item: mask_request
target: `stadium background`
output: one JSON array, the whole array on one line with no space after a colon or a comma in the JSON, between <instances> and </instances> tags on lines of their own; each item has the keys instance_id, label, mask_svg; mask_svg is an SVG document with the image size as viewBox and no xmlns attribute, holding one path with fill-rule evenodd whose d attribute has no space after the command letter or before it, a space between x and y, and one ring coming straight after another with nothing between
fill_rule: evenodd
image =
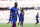
<instances>
[{"instance_id":1,"label":"stadium background","mask_svg":"<svg viewBox=\"0 0 40 27\"><path fill-rule=\"evenodd\" d=\"M12 0L14 1L10 0L12 1L8 0L7 1L5 0L2 1L0 0L0 8L5 8L9 7L7 8L12 9L10 8L14 6L14 2L18 2L18 8L22 7L26 7L31 8L29 7L34 7L36 9L26 10L28 11L24 10L25 11L24 22L25 23L36 23L35 17L38 11L39 13L39 17L40 15L40 0L24 0L26 1L22 0L23 1L19 0ZM4 10L6 11L0 11L0 23L7 23L9 18L10 12L10 10ZM39 7L39 8L38 9L38 7ZM40 18L39 19L40 21ZM18 23L18 20L17 21Z\"/></svg>"}]
</instances>

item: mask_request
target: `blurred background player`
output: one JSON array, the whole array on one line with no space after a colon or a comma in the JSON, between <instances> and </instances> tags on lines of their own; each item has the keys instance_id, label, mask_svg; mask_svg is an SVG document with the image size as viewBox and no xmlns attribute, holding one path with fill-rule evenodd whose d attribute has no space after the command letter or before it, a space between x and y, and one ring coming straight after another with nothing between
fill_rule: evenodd
<instances>
[{"instance_id":1,"label":"blurred background player","mask_svg":"<svg viewBox=\"0 0 40 27\"><path fill-rule=\"evenodd\" d=\"M13 23L12 27L16 27L17 15L20 16L18 15L18 11L19 9L17 7L18 5L16 1L14 4L14 7L11 8L12 17Z\"/></svg>"},{"instance_id":2,"label":"blurred background player","mask_svg":"<svg viewBox=\"0 0 40 27\"><path fill-rule=\"evenodd\" d=\"M36 27L39 22L38 17L39 19L39 13L37 11L36 20L37 21L35 25Z\"/></svg>"},{"instance_id":3,"label":"blurred background player","mask_svg":"<svg viewBox=\"0 0 40 27\"><path fill-rule=\"evenodd\" d=\"M20 6L19 15L20 17L20 11L22 8ZM19 27L20 20L18 23L18 27Z\"/></svg>"},{"instance_id":4,"label":"blurred background player","mask_svg":"<svg viewBox=\"0 0 40 27\"><path fill-rule=\"evenodd\" d=\"M10 14L9 22L7 24L11 22L12 25L12 16Z\"/></svg>"},{"instance_id":5,"label":"blurred background player","mask_svg":"<svg viewBox=\"0 0 40 27\"><path fill-rule=\"evenodd\" d=\"M7 24L11 22L12 25L12 12L9 17L9 22Z\"/></svg>"},{"instance_id":6,"label":"blurred background player","mask_svg":"<svg viewBox=\"0 0 40 27\"><path fill-rule=\"evenodd\" d=\"M18 25L19 25L20 22L21 27L23 27L24 16L24 12L25 11L21 10L19 18L19 22ZM19 27L20 26L18 26L18 27Z\"/></svg>"}]
</instances>

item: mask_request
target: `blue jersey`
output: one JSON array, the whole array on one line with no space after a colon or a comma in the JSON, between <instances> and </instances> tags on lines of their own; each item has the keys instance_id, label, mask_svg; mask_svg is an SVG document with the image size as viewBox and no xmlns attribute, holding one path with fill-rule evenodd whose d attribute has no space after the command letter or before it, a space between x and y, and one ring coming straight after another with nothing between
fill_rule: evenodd
<instances>
[{"instance_id":1,"label":"blue jersey","mask_svg":"<svg viewBox=\"0 0 40 27\"><path fill-rule=\"evenodd\" d=\"M9 21L12 21L12 16L10 15Z\"/></svg>"},{"instance_id":2,"label":"blue jersey","mask_svg":"<svg viewBox=\"0 0 40 27\"><path fill-rule=\"evenodd\" d=\"M17 21L18 10L20 9L13 7L12 6L11 10L13 16L11 17L13 18L11 19L16 19ZM16 16L16 17L12 17L14 16Z\"/></svg>"},{"instance_id":3,"label":"blue jersey","mask_svg":"<svg viewBox=\"0 0 40 27\"><path fill-rule=\"evenodd\" d=\"M36 21L39 17L39 15L36 15Z\"/></svg>"},{"instance_id":4,"label":"blue jersey","mask_svg":"<svg viewBox=\"0 0 40 27\"><path fill-rule=\"evenodd\" d=\"M24 13L20 13L19 21L24 21ZM22 16L22 14L23 14L23 15Z\"/></svg>"},{"instance_id":5,"label":"blue jersey","mask_svg":"<svg viewBox=\"0 0 40 27\"><path fill-rule=\"evenodd\" d=\"M20 13L20 17L23 18L24 18L24 13ZM23 15L22 16L22 14L23 14Z\"/></svg>"},{"instance_id":6,"label":"blue jersey","mask_svg":"<svg viewBox=\"0 0 40 27\"><path fill-rule=\"evenodd\" d=\"M13 12L13 16L17 16L17 14L18 8L12 7L11 10Z\"/></svg>"}]
</instances>

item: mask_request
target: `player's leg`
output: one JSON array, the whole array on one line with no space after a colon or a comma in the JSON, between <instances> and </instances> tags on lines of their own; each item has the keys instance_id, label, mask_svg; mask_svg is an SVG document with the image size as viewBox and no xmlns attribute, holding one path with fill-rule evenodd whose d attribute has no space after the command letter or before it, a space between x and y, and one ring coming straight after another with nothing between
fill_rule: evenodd
<instances>
[{"instance_id":1,"label":"player's leg","mask_svg":"<svg viewBox=\"0 0 40 27\"><path fill-rule=\"evenodd\" d=\"M19 27L19 23L21 26L21 21L19 21L18 27Z\"/></svg>"},{"instance_id":2,"label":"player's leg","mask_svg":"<svg viewBox=\"0 0 40 27\"><path fill-rule=\"evenodd\" d=\"M18 27L19 27L20 20L18 23Z\"/></svg>"},{"instance_id":3,"label":"player's leg","mask_svg":"<svg viewBox=\"0 0 40 27\"><path fill-rule=\"evenodd\" d=\"M20 22L20 18L18 24L18 26Z\"/></svg>"},{"instance_id":4,"label":"player's leg","mask_svg":"<svg viewBox=\"0 0 40 27\"><path fill-rule=\"evenodd\" d=\"M23 27L24 17L22 20L22 27Z\"/></svg>"},{"instance_id":5,"label":"player's leg","mask_svg":"<svg viewBox=\"0 0 40 27\"><path fill-rule=\"evenodd\" d=\"M12 26L13 27L13 23Z\"/></svg>"},{"instance_id":6,"label":"player's leg","mask_svg":"<svg viewBox=\"0 0 40 27\"><path fill-rule=\"evenodd\" d=\"M35 20L37 21L35 25L36 26L37 26L37 22L39 21Z\"/></svg>"},{"instance_id":7,"label":"player's leg","mask_svg":"<svg viewBox=\"0 0 40 27\"><path fill-rule=\"evenodd\" d=\"M14 18L13 22L13 26L11 27L16 27L16 20Z\"/></svg>"},{"instance_id":8,"label":"player's leg","mask_svg":"<svg viewBox=\"0 0 40 27\"><path fill-rule=\"evenodd\" d=\"M11 20L9 18L9 22L6 24L10 23Z\"/></svg>"},{"instance_id":9,"label":"player's leg","mask_svg":"<svg viewBox=\"0 0 40 27\"><path fill-rule=\"evenodd\" d=\"M21 27L23 27L23 21L21 21Z\"/></svg>"},{"instance_id":10,"label":"player's leg","mask_svg":"<svg viewBox=\"0 0 40 27\"><path fill-rule=\"evenodd\" d=\"M17 27L16 26L17 17L13 17L12 21L13 19L13 27Z\"/></svg>"},{"instance_id":11,"label":"player's leg","mask_svg":"<svg viewBox=\"0 0 40 27\"><path fill-rule=\"evenodd\" d=\"M21 24L21 18L19 17L18 27L19 27L19 24Z\"/></svg>"},{"instance_id":12,"label":"player's leg","mask_svg":"<svg viewBox=\"0 0 40 27\"><path fill-rule=\"evenodd\" d=\"M20 21L20 27L22 27L22 21Z\"/></svg>"},{"instance_id":13,"label":"player's leg","mask_svg":"<svg viewBox=\"0 0 40 27\"><path fill-rule=\"evenodd\" d=\"M11 20L11 25L12 23L12 18Z\"/></svg>"},{"instance_id":14,"label":"player's leg","mask_svg":"<svg viewBox=\"0 0 40 27\"><path fill-rule=\"evenodd\" d=\"M12 20L11 23L12 25Z\"/></svg>"},{"instance_id":15,"label":"player's leg","mask_svg":"<svg viewBox=\"0 0 40 27\"><path fill-rule=\"evenodd\" d=\"M9 22L6 24L10 23L10 19Z\"/></svg>"},{"instance_id":16,"label":"player's leg","mask_svg":"<svg viewBox=\"0 0 40 27\"><path fill-rule=\"evenodd\" d=\"M18 26L20 22L19 20L18 24Z\"/></svg>"},{"instance_id":17,"label":"player's leg","mask_svg":"<svg viewBox=\"0 0 40 27\"><path fill-rule=\"evenodd\" d=\"M11 22L9 20L9 22L7 24Z\"/></svg>"},{"instance_id":18,"label":"player's leg","mask_svg":"<svg viewBox=\"0 0 40 27\"><path fill-rule=\"evenodd\" d=\"M22 22L22 27L23 27L23 20Z\"/></svg>"},{"instance_id":19,"label":"player's leg","mask_svg":"<svg viewBox=\"0 0 40 27\"><path fill-rule=\"evenodd\" d=\"M37 25L39 22L38 18L36 21L37 21L35 26L37 26Z\"/></svg>"},{"instance_id":20,"label":"player's leg","mask_svg":"<svg viewBox=\"0 0 40 27\"><path fill-rule=\"evenodd\" d=\"M21 22L21 26L23 27L23 23L24 19L22 19Z\"/></svg>"},{"instance_id":21,"label":"player's leg","mask_svg":"<svg viewBox=\"0 0 40 27\"><path fill-rule=\"evenodd\" d=\"M21 22L19 22L21 27L23 26L21 26L22 22L22 19L20 17L19 21Z\"/></svg>"},{"instance_id":22,"label":"player's leg","mask_svg":"<svg viewBox=\"0 0 40 27\"><path fill-rule=\"evenodd\" d=\"M39 23L39 20L37 20L37 23Z\"/></svg>"}]
</instances>

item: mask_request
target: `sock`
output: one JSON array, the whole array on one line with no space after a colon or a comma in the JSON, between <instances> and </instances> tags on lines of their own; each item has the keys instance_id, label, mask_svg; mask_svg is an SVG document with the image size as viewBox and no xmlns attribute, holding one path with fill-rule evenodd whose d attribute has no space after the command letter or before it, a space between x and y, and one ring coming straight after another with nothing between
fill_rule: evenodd
<instances>
[{"instance_id":1,"label":"sock","mask_svg":"<svg viewBox=\"0 0 40 27\"><path fill-rule=\"evenodd\" d=\"M36 22L36 24L37 24L37 23Z\"/></svg>"}]
</instances>

